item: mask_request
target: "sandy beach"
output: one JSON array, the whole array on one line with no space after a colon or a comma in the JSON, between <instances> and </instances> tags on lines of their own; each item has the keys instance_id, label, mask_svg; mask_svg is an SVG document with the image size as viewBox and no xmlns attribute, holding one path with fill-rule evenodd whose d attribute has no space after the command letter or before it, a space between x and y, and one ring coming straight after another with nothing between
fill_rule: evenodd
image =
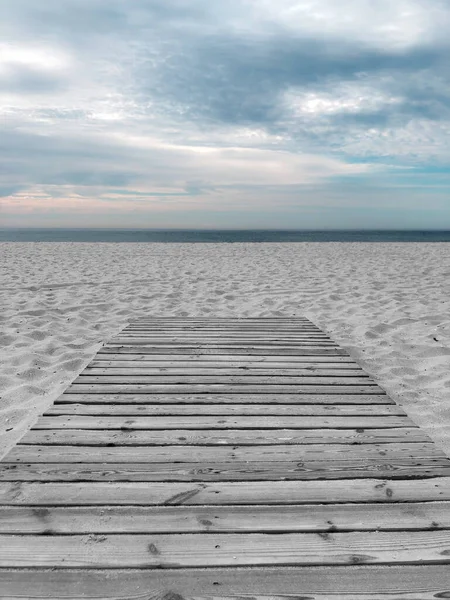
<instances>
[{"instance_id":1,"label":"sandy beach","mask_svg":"<svg viewBox=\"0 0 450 600\"><path fill-rule=\"evenodd\" d=\"M166 316L307 316L344 347L437 443L450 456L450 244L389 243L203 244L5 243L0 244L2 261L1 290L0 455L4 455L90 361L103 342L121 330L129 320L147 315Z\"/></svg>"}]
</instances>

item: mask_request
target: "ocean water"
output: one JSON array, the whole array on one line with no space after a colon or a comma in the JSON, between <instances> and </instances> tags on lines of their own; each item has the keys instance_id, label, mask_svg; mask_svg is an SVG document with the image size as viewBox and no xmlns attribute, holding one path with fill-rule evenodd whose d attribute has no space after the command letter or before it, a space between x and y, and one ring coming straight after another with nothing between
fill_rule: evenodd
<instances>
[{"instance_id":1,"label":"ocean water","mask_svg":"<svg viewBox=\"0 0 450 600\"><path fill-rule=\"evenodd\" d=\"M212 243L254 242L450 242L450 231L353 230L349 231L303 231L281 230L159 230L125 229L20 229L0 229L0 241L15 242L101 242L116 243L131 242Z\"/></svg>"}]
</instances>

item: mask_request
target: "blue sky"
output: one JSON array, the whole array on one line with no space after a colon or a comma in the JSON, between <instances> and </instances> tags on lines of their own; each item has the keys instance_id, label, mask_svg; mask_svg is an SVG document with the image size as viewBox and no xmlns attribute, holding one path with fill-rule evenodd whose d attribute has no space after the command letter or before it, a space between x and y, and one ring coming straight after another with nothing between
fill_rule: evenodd
<instances>
[{"instance_id":1,"label":"blue sky","mask_svg":"<svg viewBox=\"0 0 450 600\"><path fill-rule=\"evenodd\" d=\"M233 228L450 228L450 2L444 0L181 0L2 0L0 7L0 110L3 118L0 139L1 226L45 226Z\"/></svg>"}]
</instances>

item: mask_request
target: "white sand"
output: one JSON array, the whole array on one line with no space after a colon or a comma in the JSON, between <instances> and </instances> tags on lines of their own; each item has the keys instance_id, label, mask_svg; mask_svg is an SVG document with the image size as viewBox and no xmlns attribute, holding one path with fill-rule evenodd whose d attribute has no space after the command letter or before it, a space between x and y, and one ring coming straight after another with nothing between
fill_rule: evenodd
<instances>
[{"instance_id":1,"label":"white sand","mask_svg":"<svg viewBox=\"0 0 450 600\"><path fill-rule=\"evenodd\" d=\"M2 306L0 344L2 348L0 383L0 451L3 455L63 391L92 358L103 342L121 330L130 319L146 315L227 316L307 316L343 346L407 412L450 456L450 244L298 243L294 244L136 244L29 243L1 243L2 268L0 297Z\"/></svg>"}]
</instances>

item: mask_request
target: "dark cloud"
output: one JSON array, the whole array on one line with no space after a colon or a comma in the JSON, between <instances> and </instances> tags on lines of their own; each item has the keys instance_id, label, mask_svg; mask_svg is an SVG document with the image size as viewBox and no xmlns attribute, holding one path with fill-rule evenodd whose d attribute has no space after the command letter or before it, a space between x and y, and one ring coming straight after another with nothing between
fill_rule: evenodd
<instances>
[{"instance_id":1,"label":"dark cloud","mask_svg":"<svg viewBox=\"0 0 450 600\"><path fill-rule=\"evenodd\" d=\"M126 15L120 8L120 3L113 0L103 1L105 0L45 0L45 2L36 2L28 0L4 0L0 5L0 12L1 28L6 31L13 31L16 36L38 35L40 42L44 44L52 40L56 40L69 42L74 41L80 44L100 35L109 34L118 35L126 25Z\"/></svg>"},{"instance_id":2,"label":"dark cloud","mask_svg":"<svg viewBox=\"0 0 450 600\"><path fill-rule=\"evenodd\" d=\"M21 66L19 67L16 66L5 74L0 74L0 92L23 94L48 94L61 91L66 87L67 83L66 79L62 77Z\"/></svg>"},{"instance_id":3,"label":"dark cloud","mask_svg":"<svg viewBox=\"0 0 450 600\"><path fill-rule=\"evenodd\" d=\"M279 97L288 89L319 89L341 80L352 81L362 74L367 75L391 76L393 80L404 79L416 71L439 69L444 75L448 73L441 48L420 49L398 52L363 48L355 44L288 36L283 31L268 37L255 39L235 36L203 36L199 34L194 38L188 34L183 40L175 40L169 56L155 67L154 61L144 61L136 71L137 93L144 97L149 95L175 107L184 117L199 121L208 120L231 124L260 124L275 123L283 116Z\"/></svg>"}]
</instances>

